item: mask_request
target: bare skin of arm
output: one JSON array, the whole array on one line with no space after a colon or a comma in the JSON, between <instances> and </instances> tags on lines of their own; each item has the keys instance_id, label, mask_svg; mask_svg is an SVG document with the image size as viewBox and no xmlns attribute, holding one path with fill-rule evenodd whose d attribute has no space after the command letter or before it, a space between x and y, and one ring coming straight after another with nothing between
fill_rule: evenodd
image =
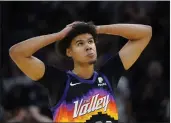
<instances>
[{"instance_id":1,"label":"bare skin of arm","mask_svg":"<svg viewBox=\"0 0 171 123\"><path fill-rule=\"evenodd\" d=\"M120 56L122 62L125 69L126 70L128 70L135 62L139 57L148 44L152 36L152 30L151 26L138 24L110 24L112 25L107 25L97 26L97 33L100 34L105 34L116 35L121 36L129 40L121 49L119 52L119 56Z\"/></svg>"},{"instance_id":2,"label":"bare skin of arm","mask_svg":"<svg viewBox=\"0 0 171 123\"><path fill-rule=\"evenodd\" d=\"M33 80L38 80L43 77L43 76L45 72L45 66L43 62L37 58L33 56L34 53L44 47L55 42L60 40L65 37L66 34L71 30L71 26L68 26L61 31L60 32L51 34L34 37L21 42L14 45L9 49L9 54L11 58L21 70L24 73L30 78Z\"/></svg>"}]
</instances>

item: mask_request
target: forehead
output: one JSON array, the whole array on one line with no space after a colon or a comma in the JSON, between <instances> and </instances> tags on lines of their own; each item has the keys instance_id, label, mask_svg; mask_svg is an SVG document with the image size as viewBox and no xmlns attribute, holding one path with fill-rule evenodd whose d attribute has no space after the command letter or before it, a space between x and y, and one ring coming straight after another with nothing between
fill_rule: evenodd
<instances>
[{"instance_id":1,"label":"forehead","mask_svg":"<svg viewBox=\"0 0 171 123\"><path fill-rule=\"evenodd\" d=\"M83 33L85 34L81 34L77 36L74 38L73 38L72 42L74 42L78 40L87 40L91 38L93 38L93 36L92 35L88 33Z\"/></svg>"}]
</instances>

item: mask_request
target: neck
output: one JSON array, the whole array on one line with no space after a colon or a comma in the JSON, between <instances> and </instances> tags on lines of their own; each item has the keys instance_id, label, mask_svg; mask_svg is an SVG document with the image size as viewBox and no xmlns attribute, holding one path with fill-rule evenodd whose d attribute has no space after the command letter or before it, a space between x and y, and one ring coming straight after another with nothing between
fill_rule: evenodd
<instances>
[{"instance_id":1,"label":"neck","mask_svg":"<svg viewBox=\"0 0 171 123\"><path fill-rule=\"evenodd\" d=\"M73 72L78 76L84 79L88 79L92 77L94 70L94 64L89 65L91 64L75 64L74 62L74 68Z\"/></svg>"}]
</instances>

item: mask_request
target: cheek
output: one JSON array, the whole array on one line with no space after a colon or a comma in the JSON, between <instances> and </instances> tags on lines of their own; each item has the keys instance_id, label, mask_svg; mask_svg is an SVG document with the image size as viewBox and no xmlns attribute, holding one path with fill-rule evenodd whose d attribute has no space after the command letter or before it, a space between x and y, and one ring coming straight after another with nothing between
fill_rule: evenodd
<instances>
[{"instance_id":1,"label":"cheek","mask_svg":"<svg viewBox=\"0 0 171 123\"><path fill-rule=\"evenodd\" d=\"M74 54L78 54L83 51L83 48L79 47L73 47L73 50L72 50Z\"/></svg>"},{"instance_id":2,"label":"cheek","mask_svg":"<svg viewBox=\"0 0 171 123\"><path fill-rule=\"evenodd\" d=\"M81 57L85 55L83 55L84 53L84 48L82 47L73 47L72 54L73 57Z\"/></svg>"},{"instance_id":3,"label":"cheek","mask_svg":"<svg viewBox=\"0 0 171 123\"><path fill-rule=\"evenodd\" d=\"M94 45L94 49L96 50L96 45Z\"/></svg>"},{"instance_id":4,"label":"cheek","mask_svg":"<svg viewBox=\"0 0 171 123\"><path fill-rule=\"evenodd\" d=\"M94 43L93 46L92 46L95 51L96 51L96 45Z\"/></svg>"}]
</instances>

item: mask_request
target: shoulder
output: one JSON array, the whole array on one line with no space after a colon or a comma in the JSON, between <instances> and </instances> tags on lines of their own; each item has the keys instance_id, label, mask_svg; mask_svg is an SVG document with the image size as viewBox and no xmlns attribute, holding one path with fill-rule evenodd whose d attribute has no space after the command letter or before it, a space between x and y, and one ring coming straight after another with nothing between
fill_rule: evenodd
<instances>
[{"instance_id":1,"label":"shoulder","mask_svg":"<svg viewBox=\"0 0 171 123\"><path fill-rule=\"evenodd\" d=\"M65 70L58 69L57 67L48 65L45 65L45 72L44 76L49 75L57 77L61 77L59 76L64 75L66 76L67 74Z\"/></svg>"},{"instance_id":2,"label":"shoulder","mask_svg":"<svg viewBox=\"0 0 171 123\"><path fill-rule=\"evenodd\" d=\"M119 55L119 53L118 53L113 56L107 57L109 58L104 60L107 62L104 63L98 71L102 73L111 81L117 84L119 79L122 75L123 73L124 75L125 70Z\"/></svg>"},{"instance_id":3,"label":"shoulder","mask_svg":"<svg viewBox=\"0 0 171 123\"><path fill-rule=\"evenodd\" d=\"M124 71L125 70L123 64L119 55L119 53L115 54L114 56L110 55L110 57L109 57L105 59L104 58L105 62L101 67L99 70L100 71L103 73L116 71L116 72L120 71Z\"/></svg>"},{"instance_id":4,"label":"shoulder","mask_svg":"<svg viewBox=\"0 0 171 123\"><path fill-rule=\"evenodd\" d=\"M62 83L67 80L68 77L66 71L62 70L59 69L54 66L49 65L45 65L45 72L42 78L37 81L41 83L39 84L43 84L45 86L49 86L56 83L60 84L62 81Z\"/></svg>"}]
</instances>

